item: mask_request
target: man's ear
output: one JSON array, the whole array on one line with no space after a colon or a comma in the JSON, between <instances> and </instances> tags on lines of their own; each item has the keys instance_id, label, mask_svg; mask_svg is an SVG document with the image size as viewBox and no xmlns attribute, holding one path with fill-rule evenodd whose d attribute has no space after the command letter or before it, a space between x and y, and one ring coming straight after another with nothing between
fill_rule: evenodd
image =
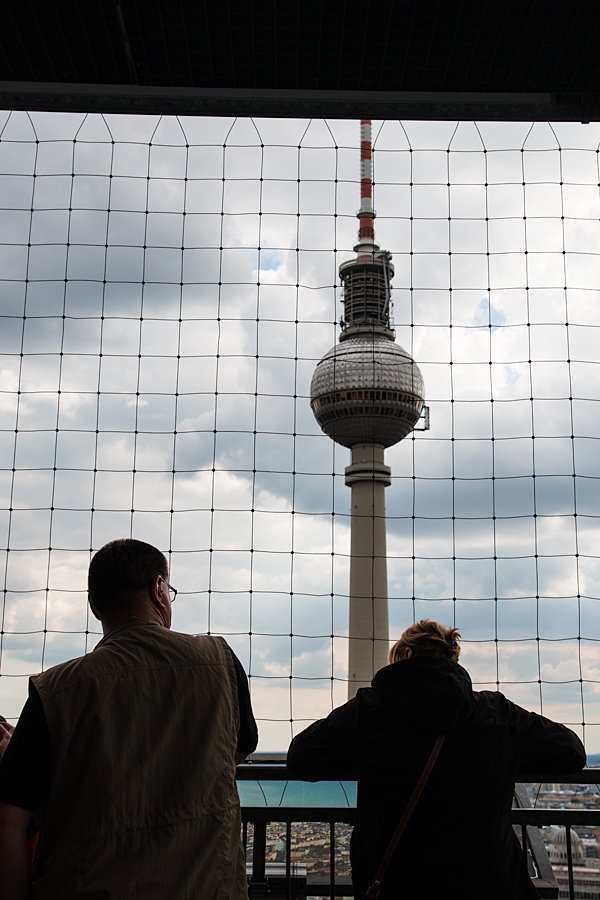
<instances>
[{"instance_id":1,"label":"man's ear","mask_svg":"<svg viewBox=\"0 0 600 900\"><path fill-rule=\"evenodd\" d=\"M161 582L165 580L160 575L156 575L152 580L150 587L150 595L153 605L157 606L161 609L166 609L166 605L160 589Z\"/></svg>"}]
</instances>

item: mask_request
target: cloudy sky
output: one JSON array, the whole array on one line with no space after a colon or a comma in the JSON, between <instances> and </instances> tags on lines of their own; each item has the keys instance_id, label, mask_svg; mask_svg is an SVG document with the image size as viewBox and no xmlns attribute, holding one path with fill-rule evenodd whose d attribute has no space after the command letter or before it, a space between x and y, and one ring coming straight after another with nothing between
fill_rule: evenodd
<instances>
[{"instance_id":1,"label":"cloudy sky","mask_svg":"<svg viewBox=\"0 0 600 900\"><path fill-rule=\"evenodd\" d=\"M359 200L358 122L351 121L265 120L0 113L0 277L0 520L4 597L0 668L0 713L16 718L26 697L28 675L93 648L99 627L87 612L85 586L90 553L112 538L133 535L170 553L172 582L178 589L174 628L225 635L250 673L263 750L284 750L291 734L345 699L349 526L349 492L342 475L350 453L319 432L307 399L314 365L336 341L341 310L337 266L353 255ZM500 689L517 702L584 729L588 752L600 752L600 567L598 558L600 475L598 456L600 221L597 125L391 122L373 122L376 229L380 244L394 255L393 303L397 341L414 356L424 376L432 426L385 452L394 480L387 493L391 636L395 639L413 619L428 616L462 628L464 663L481 689Z\"/></svg>"}]
</instances>

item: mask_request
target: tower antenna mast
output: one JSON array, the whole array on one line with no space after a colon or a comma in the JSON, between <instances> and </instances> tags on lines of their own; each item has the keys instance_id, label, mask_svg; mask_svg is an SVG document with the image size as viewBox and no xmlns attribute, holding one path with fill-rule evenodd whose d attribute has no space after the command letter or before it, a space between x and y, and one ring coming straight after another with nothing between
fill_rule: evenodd
<instances>
[{"instance_id":1,"label":"tower antenna mast","mask_svg":"<svg viewBox=\"0 0 600 900\"><path fill-rule=\"evenodd\" d=\"M360 208L357 214L359 221L359 244L364 243L364 249L371 245L371 252L375 251L374 220L376 215L373 205L373 176L372 153L372 131L371 120L360 120Z\"/></svg>"}]
</instances>

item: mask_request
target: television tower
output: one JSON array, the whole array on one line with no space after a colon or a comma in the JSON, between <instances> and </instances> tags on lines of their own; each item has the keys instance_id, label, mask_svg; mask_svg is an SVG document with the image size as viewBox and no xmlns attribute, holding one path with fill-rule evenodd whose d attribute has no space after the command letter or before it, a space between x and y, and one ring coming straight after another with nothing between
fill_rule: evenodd
<instances>
[{"instance_id":1,"label":"television tower","mask_svg":"<svg viewBox=\"0 0 600 900\"><path fill-rule=\"evenodd\" d=\"M351 488L351 538L350 565L348 697L352 699L359 687L369 686L374 673L386 664L389 645L385 503L384 491L391 483L391 470L384 462L384 449L399 442L414 429L424 407L424 383L418 367L409 354L395 342L395 333L390 324L390 283L394 273L391 254L375 243L374 228L375 211L372 202L372 165L371 120L361 120L361 204L357 214L359 221L358 242L354 247L357 257L342 263L339 272L343 288L344 313L339 341L318 363L311 382L311 406L316 419L323 431L336 442L352 450L352 462L345 470L345 484Z\"/></svg>"}]
</instances>

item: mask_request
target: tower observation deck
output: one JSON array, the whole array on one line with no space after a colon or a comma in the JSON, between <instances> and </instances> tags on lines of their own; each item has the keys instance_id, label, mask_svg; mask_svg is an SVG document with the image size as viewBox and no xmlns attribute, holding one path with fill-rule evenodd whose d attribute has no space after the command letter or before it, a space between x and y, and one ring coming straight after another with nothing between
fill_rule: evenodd
<instances>
[{"instance_id":1,"label":"tower observation deck","mask_svg":"<svg viewBox=\"0 0 600 900\"><path fill-rule=\"evenodd\" d=\"M352 449L352 464L345 469L346 484L352 488L351 525L349 655L349 698L361 687L369 684L375 671L387 664L389 641L387 591L386 534L384 489L391 483L391 470L384 462L384 449L397 443L413 430L421 415L425 399L423 379L418 367L408 352L396 343L390 317L391 283L394 273L391 254L375 243L372 168L371 121L361 120L361 204L357 213L359 228L356 257L341 264L339 270L343 291L344 313L339 341L317 364L311 383L311 406L316 419L323 431L336 442Z\"/></svg>"}]
</instances>

